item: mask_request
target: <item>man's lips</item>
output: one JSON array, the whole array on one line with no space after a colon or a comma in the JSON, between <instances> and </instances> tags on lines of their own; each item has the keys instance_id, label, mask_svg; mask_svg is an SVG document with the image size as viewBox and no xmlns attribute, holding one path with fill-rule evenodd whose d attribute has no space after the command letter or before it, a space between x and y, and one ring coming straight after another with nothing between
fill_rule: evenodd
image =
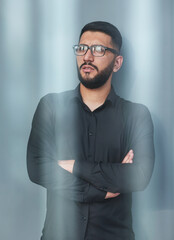
<instances>
[{"instance_id":1,"label":"man's lips","mask_svg":"<svg viewBox=\"0 0 174 240\"><path fill-rule=\"evenodd\" d=\"M80 67L81 70L82 68L83 72L88 73L93 72L91 71L97 70L98 72L98 68L90 63L89 64L85 63L83 63Z\"/></svg>"},{"instance_id":2,"label":"man's lips","mask_svg":"<svg viewBox=\"0 0 174 240\"><path fill-rule=\"evenodd\" d=\"M94 68L88 65L84 65L82 68L83 71L88 73L89 72L95 71L94 70Z\"/></svg>"}]
</instances>

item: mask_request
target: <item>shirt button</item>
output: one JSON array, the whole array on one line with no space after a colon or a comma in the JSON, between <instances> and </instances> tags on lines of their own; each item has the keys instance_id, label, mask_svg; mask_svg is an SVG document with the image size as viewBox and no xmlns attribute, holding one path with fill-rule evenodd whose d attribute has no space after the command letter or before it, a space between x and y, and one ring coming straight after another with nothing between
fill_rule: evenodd
<instances>
[{"instance_id":1,"label":"shirt button","mask_svg":"<svg viewBox=\"0 0 174 240\"><path fill-rule=\"evenodd\" d=\"M94 134L91 132L89 132L89 136L92 136Z\"/></svg>"},{"instance_id":2,"label":"shirt button","mask_svg":"<svg viewBox=\"0 0 174 240\"><path fill-rule=\"evenodd\" d=\"M82 218L85 222L87 219L84 215Z\"/></svg>"}]
</instances>

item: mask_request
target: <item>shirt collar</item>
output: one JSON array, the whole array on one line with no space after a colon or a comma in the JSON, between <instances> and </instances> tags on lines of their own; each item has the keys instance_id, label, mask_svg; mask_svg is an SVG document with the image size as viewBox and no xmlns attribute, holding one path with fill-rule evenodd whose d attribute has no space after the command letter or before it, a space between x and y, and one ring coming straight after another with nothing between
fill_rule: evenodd
<instances>
[{"instance_id":1,"label":"shirt collar","mask_svg":"<svg viewBox=\"0 0 174 240\"><path fill-rule=\"evenodd\" d=\"M111 88L110 92L107 97L105 103L107 102L111 102L109 103L114 104L118 96L116 94L114 89L112 85L111 84ZM79 101L83 102L80 92L80 85L79 83L75 89L74 88L74 93L72 98L75 100L76 99L81 100Z\"/></svg>"}]
</instances>

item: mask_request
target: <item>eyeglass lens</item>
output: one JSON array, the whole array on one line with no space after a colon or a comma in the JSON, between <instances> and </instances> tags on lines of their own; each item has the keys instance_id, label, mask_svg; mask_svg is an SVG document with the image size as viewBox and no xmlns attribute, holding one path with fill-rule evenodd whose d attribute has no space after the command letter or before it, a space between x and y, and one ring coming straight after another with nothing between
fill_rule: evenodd
<instances>
[{"instance_id":1,"label":"eyeglass lens","mask_svg":"<svg viewBox=\"0 0 174 240\"><path fill-rule=\"evenodd\" d=\"M94 56L103 56L105 53L105 48L103 46L97 45L96 45L89 47L85 45L79 45L74 47L76 56L77 55L81 55L79 56L85 55L89 48L90 48L91 52Z\"/></svg>"}]
</instances>

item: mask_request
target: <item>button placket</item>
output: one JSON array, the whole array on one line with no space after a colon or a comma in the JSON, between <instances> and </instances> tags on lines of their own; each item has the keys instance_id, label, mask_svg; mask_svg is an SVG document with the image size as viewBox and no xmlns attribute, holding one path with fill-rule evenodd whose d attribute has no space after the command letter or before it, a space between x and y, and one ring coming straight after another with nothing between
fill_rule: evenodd
<instances>
[{"instance_id":1,"label":"button placket","mask_svg":"<svg viewBox=\"0 0 174 240\"><path fill-rule=\"evenodd\" d=\"M96 118L94 113L91 113L89 119L88 137L88 141L89 145L88 150L88 157L91 162L93 158L94 160L95 147L95 143L96 127Z\"/></svg>"}]
</instances>

